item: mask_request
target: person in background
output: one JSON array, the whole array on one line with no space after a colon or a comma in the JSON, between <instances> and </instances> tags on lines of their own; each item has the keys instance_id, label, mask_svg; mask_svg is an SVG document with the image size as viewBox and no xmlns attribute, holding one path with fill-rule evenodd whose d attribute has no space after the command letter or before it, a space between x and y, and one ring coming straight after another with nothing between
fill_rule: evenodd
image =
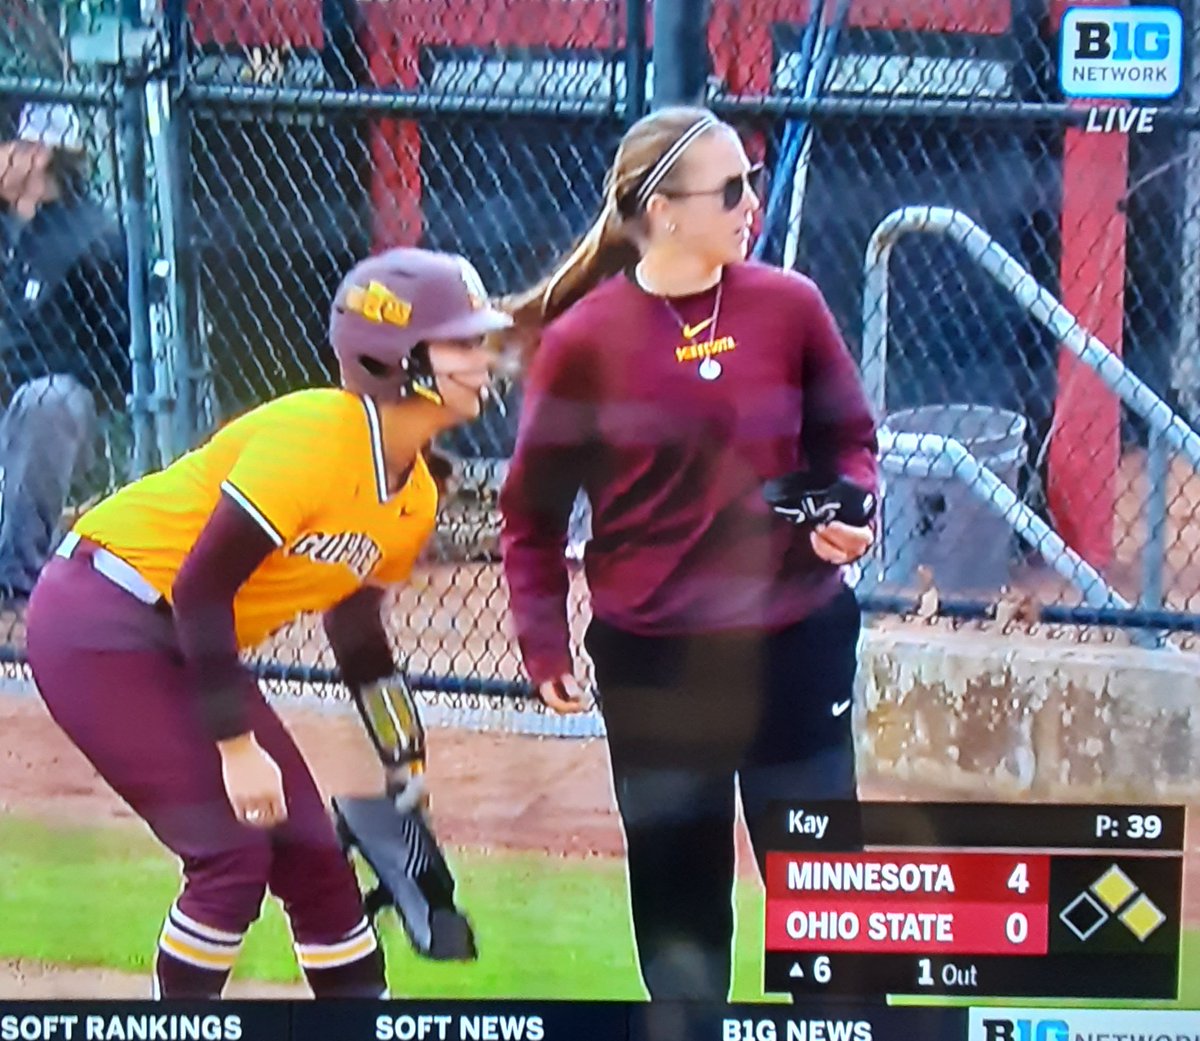
<instances>
[{"instance_id":1,"label":"person in background","mask_svg":"<svg viewBox=\"0 0 1200 1041\"><path fill-rule=\"evenodd\" d=\"M515 451L501 495L503 562L523 663L546 704L562 714L585 708L570 649L566 547L572 508L581 487L591 507L591 531L584 562L593 616L584 641L594 666L618 806L626 837L632 914L642 978L652 998L726 1001L730 984L736 776L759 856L756 823L768 799L856 799L851 707L860 627L860 608L842 573L873 544L872 527L835 521L797 526L771 510L764 498L764 482L805 470L814 481L845 482L872 497L877 485L876 427L855 366L818 287L805 276L745 261L757 204L753 169L734 130L704 109L663 108L631 127L618 149L597 223L545 281L508 303L518 338L531 353Z\"/></svg>"},{"instance_id":2,"label":"person in background","mask_svg":"<svg viewBox=\"0 0 1200 1041\"><path fill-rule=\"evenodd\" d=\"M87 192L87 168L79 119L67 105L28 105L21 111L14 139L0 144L0 399L8 404L0 425L0 470L4 471L0 500L0 602L24 602L52 550L72 483L88 470L94 455L99 413L108 407L122 407L129 388L128 321L125 244L119 222Z\"/></svg>"}]
</instances>

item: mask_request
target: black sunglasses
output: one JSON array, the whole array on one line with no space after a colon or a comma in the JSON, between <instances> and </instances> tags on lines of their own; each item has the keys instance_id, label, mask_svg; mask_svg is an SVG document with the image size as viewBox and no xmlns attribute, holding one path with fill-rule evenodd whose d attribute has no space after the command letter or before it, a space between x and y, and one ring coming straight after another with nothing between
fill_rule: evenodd
<instances>
[{"instance_id":1,"label":"black sunglasses","mask_svg":"<svg viewBox=\"0 0 1200 1041\"><path fill-rule=\"evenodd\" d=\"M758 181L764 168L762 163L752 165L746 172L727 179L719 188L699 191L664 191L660 193L670 198L679 198L697 196L720 195L722 208L726 211L732 211L741 203L747 191L756 190Z\"/></svg>"}]
</instances>

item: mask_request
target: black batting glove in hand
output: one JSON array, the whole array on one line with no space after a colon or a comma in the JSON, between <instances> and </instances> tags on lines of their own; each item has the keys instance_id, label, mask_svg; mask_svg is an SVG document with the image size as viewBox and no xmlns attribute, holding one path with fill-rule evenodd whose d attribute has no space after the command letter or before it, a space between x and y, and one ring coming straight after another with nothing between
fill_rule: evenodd
<instances>
[{"instance_id":1,"label":"black batting glove in hand","mask_svg":"<svg viewBox=\"0 0 1200 1041\"><path fill-rule=\"evenodd\" d=\"M775 513L797 525L824 525L835 521L856 527L867 526L875 516L877 500L874 494L845 479L837 479L832 484L817 480L808 471L797 471L768 481L764 485L764 497Z\"/></svg>"}]
</instances>

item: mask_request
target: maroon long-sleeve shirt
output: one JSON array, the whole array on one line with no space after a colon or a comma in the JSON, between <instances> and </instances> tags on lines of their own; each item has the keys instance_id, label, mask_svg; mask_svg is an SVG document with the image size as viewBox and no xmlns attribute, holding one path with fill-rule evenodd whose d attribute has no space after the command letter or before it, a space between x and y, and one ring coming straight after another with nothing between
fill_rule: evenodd
<instances>
[{"instance_id":1,"label":"maroon long-sleeve shirt","mask_svg":"<svg viewBox=\"0 0 1200 1041\"><path fill-rule=\"evenodd\" d=\"M750 262L726 268L718 322L696 332L713 315L715 290L670 301L693 337L688 338L665 301L645 293L626 274L610 278L547 328L528 373L515 453L501 495L503 558L517 633L526 669L537 684L571 670L566 602L568 579L564 551L571 506L581 486L591 500L593 534L584 563L595 616L612 625L644 636L787 626L827 603L839 587L838 569L816 558L807 532L772 514L762 498L763 481L800 468L877 490L876 428L857 370L818 287L803 276ZM699 367L706 352L721 367L717 378L703 378Z\"/></svg>"},{"instance_id":2,"label":"maroon long-sleeve shirt","mask_svg":"<svg viewBox=\"0 0 1200 1041\"><path fill-rule=\"evenodd\" d=\"M234 619L234 599L239 589L276 548L276 543L244 508L223 492L212 514L181 567L173 585L172 606L178 642L198 697L198 709L214 741L239 736L249 730L248 708L242 691L254 681L240 659ZM353 688L384 678L396 670L380 611L384 590L366 585L333 607L324 615L324 627L344 682Z\"/></svg>"}]
</instances>

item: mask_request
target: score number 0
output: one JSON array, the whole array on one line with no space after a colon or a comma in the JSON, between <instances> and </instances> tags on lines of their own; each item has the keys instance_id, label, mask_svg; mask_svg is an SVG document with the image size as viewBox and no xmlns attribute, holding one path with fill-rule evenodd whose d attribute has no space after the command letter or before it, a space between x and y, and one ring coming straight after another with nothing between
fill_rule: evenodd
<instances>
[{"instance_id":1,"label":"score number 0","mask_svg":"<svg viewBox=\"0 0 1200 1041\"><path fill-rule=\"evenodd\" d=\"M1017 911L1010 914L1006 920L1005 927L1006 940L1015 945L1020 945L1027 940L1029 932L1028 919L1023 912ZM1015 866L1005 886L1023 896L1029 889L1031 884L1028 878L1028 867L1022 862ZM918 962L919 969L918 984L922 986L932 986L935 982L932 973L932 963L930 958L920 958Z\"/></svg>"}]
</instances>

